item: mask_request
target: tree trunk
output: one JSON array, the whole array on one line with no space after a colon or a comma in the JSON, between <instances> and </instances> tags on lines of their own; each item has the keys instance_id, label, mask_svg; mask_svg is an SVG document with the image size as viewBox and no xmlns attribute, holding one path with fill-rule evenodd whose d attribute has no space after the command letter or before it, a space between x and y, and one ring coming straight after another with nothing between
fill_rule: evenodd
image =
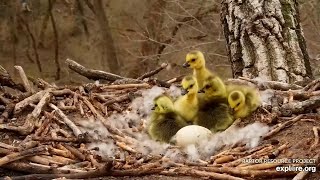
<instances>
[{"instance_id":1,"label":"tree trunk","mask_svg":"<svg viewBox=\"0 0 320 180\"><path fill-rule=\"evenodd\" d=\"M102 35L104 47L103 51L106 55L103 55L103 59L101 64L104 68L105 67L107 61L109 67L109 71L112 73L118 74L120 66L117 58L116 51L114 44L114 43L110 29L108 20L104 10L104 6L103 5L102 0L94 0L93 3L94 8L96 13L95 14L99 24L101 33Z\"/></svg>"},{"instance_id":2,"label":"tree trunk","mask_svg":"<svg viewBox=\"0 0 320 180\"><path fill-rule=\"evenodd\" d=\"M299 17L298 5L296 0L223 0L222 4L221 19L227 43L227 49L229 54L229 58L232 65L232 71L235 78L241 76L252 78L259 77L265 80L272 80L291 83L312 78L312 74L308 55Z\"/></svg>"}]
</instances>

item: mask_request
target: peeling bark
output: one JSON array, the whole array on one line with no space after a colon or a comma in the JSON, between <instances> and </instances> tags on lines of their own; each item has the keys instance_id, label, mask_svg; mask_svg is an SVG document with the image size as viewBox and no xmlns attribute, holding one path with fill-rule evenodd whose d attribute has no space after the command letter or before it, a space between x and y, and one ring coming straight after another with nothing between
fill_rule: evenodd
<instances>
[{"instance_id":1,"label":"peeling bark","mask_svg":"<svg viewBox=\"0 0 320 180\"><path fill-rule=\"evenodd\" d=\"M221 19L227 44L227 48L232 66L233 76L236 77L242 76L250 78L260 77L265 80L269 80L290 83L312 78L312 74L308 56L299 17L298 6L296 0L249 0L245 1L239 0L223 0L222 4Z\"/></svg>"}]
</instances>

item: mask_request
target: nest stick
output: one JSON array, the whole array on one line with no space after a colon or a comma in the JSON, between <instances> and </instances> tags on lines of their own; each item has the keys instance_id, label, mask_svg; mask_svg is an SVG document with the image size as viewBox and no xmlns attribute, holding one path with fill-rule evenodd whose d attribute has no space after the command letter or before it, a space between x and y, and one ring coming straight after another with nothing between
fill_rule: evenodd
<instances>
[{"instance_id":1,"label":"nest stick","mask_svg":"<svg viewBox=\"0 0 320 180\"><path fill-rule=\"evenodd\" d=\"M307 175L308 175L310 171L302 171L298 173L292 180L304 180ZM317 154L312 158L315 159L317 164L319 164L320 153Z\"/></svg>"},{"instance_id":2,"label":"nest stick","mask_svg":"<svg viewBox=\"0 0 320 180\"><path fill-rule=\"evenodd\" d=\"M169 65L166 63L162 63L160 67L156 68L156 69L146 73L136 79L141 80L142 80L146 78L150 77L158 73L167 67Z\"/></svg>"},{"instance_id":3,"label":"nest stick","mask_svg":"<svg viewBox=\"0 0 320 180\"><path fill-rule=\"evenodd\" d=\"M104 85L100 88L104 90L107 89L120 89L135 88L146 88L150 87L150 85L146 83L141 83L143 84L127 84L111 85Z\"/></svg>"},{"instance_id":4,"label":"nest stick","mask_svg":"<svg viewBox=\"0 0 320 180\"><path fill-rule=\"evenodd\" d=\"M124 77L118 75L103 71L100 70L88 69L78 63L73 60L69 59L67 59L66 62L69 68L79 74L83 76L89 78L87 79L97 80L104 79L110 81L114 81L120 79L124 79Z\"/></svg>"},{"instance_id":5,"label":"nest stick","mask_svg":"<svg viewBox=\"0 0 320 180\"><path fill-rule=\"evenodd\" d=\"M313 87L317 84L320 83L320 79L315 79L317 80L314 80L308 84L302 89L305 91L307 91Z\"/></svg>"},{"instance_id":6,"label":"nest stick","mask_svg":"<svg viewBox=\"0 0 320 180\"><path fill-rule=\"evenodd\" d=\"M0 154L6 154L4 155L9 154L12 152L12 151L8 149L0 147Z\"/></svg>"},{"instance_id":7,"label":"nest stick","mask_svg":"<svg viewBox=\"0 0 320 180\"><path fill-rule=\"evenodd\" d=\"M289 126L300 120L303 116L303 114L301 114L297 116L291 120L285 122L281 124L277 127L268 132L263 138L266 139L270 137L271 136L272 136L277 133L281 130L288 126Z\"/></svg>"},{"instance_id":8,"label":"nest stick","mask_svg":"<svg viewBox=\"0 0 320 180\"><path fill-rule=\"evenodd\" d=\"M235 159L235 157L231 155L225 155L220 157L216 159L215 159L214 163L216 164L220 164L231 161Z\"/></svg>"},{"instance_id":9,"label":"nest stick","mask_svg":"<svg viewBox=\"0 0 320 180\"><path fill-rule=\"evenodd\" d=\"M30 84L30 83L22 67L20 66L14 66L14 67L18 72L21 79L24 87L27 92L29 92L33 93L34 91L34 90Z\"/></svg>"},{"instance_id":10,"label":"nest stick","mask_svg":"<svg viewBox=\"0 0 320 180\"><path fill-rule=\"evenodd\" d=\"M61 96L65 95L74 94L74 92L69 89L62 89L60 90L55 90L51 92L54 96Z\"/></svg>"},{"instance_id":11,"label":"nest stick","mask_svg":"<svg viewBox=\"0 0 320 180\"><path fill-rule=\"evenodd\" d=\"M17 150L17 148L11 145L5 144L7 143L0 142L0 147L3 148L13 151Z\"/></svg>"},{"instance_id":12,"label":"nest stick","mask_svg":"<svg viewBox=\"0 0 320 180\"><path fill-rule=\"evenodd\" d=\"M319 142L319 131L318 133L319 128L315 126L314 125L313 130L312 128L315 138L315 140L313 144L312 144L310 149L314 149L318 146Z\"/></svg>"},{"instance_id":13,"label":"nest stick","mask_svg":"<svg viewBox=\"0 0 320 180\"><path fill-rule=\"evenodd\" d=\"M267 88L278 90L289 90L289 89L293 90L302 89L302 87L298 85L294 84L290 84L282 82L274 81L260 81L243 77L239 77L239 79L247 81L252 83L258 86L260 90L261 89L269 89Z\"/></svg>"},{"instance_id":14,"label":"nest stick","mask_svg":"<svg viewBox=\"0 0 320 180\"><path fill-rule=\"evenodd\" d=\"M49 147L49 153L61 156L72 159L76 159L74 155L68 150L57 149L52 147ZM57 146L59 147L62 146L62 145L59 146L59 143Z\"/></svg>"},{"instance_id":15,"label":"nest stick","mask_svg":"<svg viewBox=\"0 0 320 180\"><path fill-rule=\"evenodd\" d=\"M76 138L71 138L73 137L69 138L58 137L54 138L50 137L44 137L34 136L33 135L32 140L46 142L80 142L80 139Z\"/></svg>"},{"instance_id":16,"label":"nest stick","mask_svg":"<svg viewBox=\"0 0 320 180\"><path fill-rule=\"evenodd\" d=\"M271 151L272 149L273 151L273 146L268 146L264 148L249 155L235 160L225 164L227 166L236 166L240 164L241 164L244 159L248 159L256 157L262 154L264 154Z\"/></svg>"},{"instance_id":17,"label":"nest stick","mask_svg":"<svg viewBox=\"0 0 320 180\"><path fill-rule=\"evenodd\" d=\"M36 163L31 163L17 162L13 162L9 164L4 165L6 166L4 167L10 169L14 170L18 170L23 172L32 173L39 173L41 178L41 174L49 174L50 177L63 177L67 175L73 175L69 173L73 173L74 174L78 172L74 172L70 170L72 169L65 169L57 168L53 166L44 165ZM12 179L37 179L37 176L34 176L34 174L30 174L32 175L20 176L12 177ZM51 178L45 178L46 176L42 177L45 179L53 179Z\"/></svg>"},{"instance_id":18,"label":"nest stick","mask_svg":"<svg viewBox=\"0 0 320 180\"><path fill-rule=\"evenodd\" d=\"M176 168L173 172L177 174L178 175L185 175L197 177L209 177L210 179L214 179L227 180L225 179L232 180L244 180L243 178L237 177L227 174L222 174L214 172L209 172L200 170L192 169L194 168L184 167L178 167L180 168ZM164 175L169 175L167 174L166 174Z\"/></svg>"},{"instance_id":19,"label":"nest stick","mask_svg":"<svg viewBox=\"0 0 320 180\"><path fill-rule=\"evenodd\" d=\"M111 125L107 123L105 118L98 112L87 98L83 97L82 98L82 99L84 102L89 108L95 117L102 122L102 123L108 130L110 132L114 134L118 135L122 137L126 137L125 136L121 131L116 128L112 127Z\"/></svg>"},{"instance_id":20,"label":"nest stick","mask_svg":"<svg viewBox=\"0 0 320 180\"><path fill-rule=\"evenodd\" d=\"M63 164L67 164L79 162L76 160L72 159L57 155L53 155L52 158L52 160L63 163Z\"/></svg>"},{"instance_id":21,"label":"nest stick","mask_svg":"<svg viewBox=\"0 0 320 180\"><path fill-rule=\"evenodd\" d=\"M78 136L82 134L82 133L80 129L64 114L58 107L51 103L48 105L57 112L57 113L68 126L71 130L72 128L72 130L76 137L80 137Z\"/></svg>"},{"instance_id":22,"label":"nest stick","mask_svg":"<svg viewBox=\"0 0 320 180\"><path fill-rule=\"evenodd\" d=\"M51 159L45 158L45 156L31 156L33 157L28 157L27 159L32 162L40 164L49 166L51 164L64 165L63 163L55 161Z\"/></svg>"},{"instance_id":23,"label":"nest stick","mask_svg":"<svg viewBox=\"0 0 320 180\"><path fill-rule=\"evenodd\" d=\"M65 144L64 147L67 149L75 156L79 159L83 161L84 159L85 161L85 156L77 149L69 145Z\"/></svg>"},{"instance_id":24,"label":"nest stick","mask_svg":"<svg viewBox=\"0 0 320 180\"><path fill-rule=\"evenodd\" d=\"M34 148L25 150L25 151L13 153L10 154L1 158L0 159L0 167L8 163L21 159L26 157L31 156L42 153L48 150L46 146L41 146Z\"/></svg>"},{"instance_id":25,"label":"nest stick","mask_svg":"<svg viewBox=\"0 0 320 180\"><path fill-rule=\"evenodd\" d=\"M131 147L127 145L123 142L116 142L116 145L125 150L132 153L137 153L137 151Z\"/></svg>"},{"instance_id":26,"label":"nest stick","mask_svg":"<svg viewBox=\"0 0 320 180\"><path fill-rule=\"evenodd\" d=\"M223 173L230 174L237 176L245 177L258 178L269 178L267 179L278 177L288 177L293 176L297 174L297 172L291 172L293 171L287 172L285 173L274 170L254 170L244 169L229 167L197 167L197 169L203 170L211 172Z\"/></svg>"},{"instance_id":27,"label":"nest stick","mask_svg":"<svg viewBox=\"0 0 320 180\"><path fill-rule=\"evenodd\" d=\"M121 102L125 101L129 99L129 95L127 94L120 96L116 98L114 98L110 100L106 100L104 104L106 105L110 105L114 103Z\"/></svg>"},{"instance_id":28,"label":"nest stick","mask_svg":"<svg viewBox=\"0 0 320 180\"><path fill-rule=\"evenodd\" d=\"M20 90L21 92L25 92L25 88L20 84L16 84L12 79L10 75L7 71L8 70L4 69L0 64L0 83L2 86L6 86L11 87L11 88Z\"/></svg>"},{"instance_id":29,"label":"nest stick","mask_svg":"<svg viewBox=\"0 0 320 180\"><path fill-rule=\"evenodd\" d=\"M41 100L41 99L46 93L51 91L51 89L46 89L48 90L44 90L40 91L33 95L28 97L16 104L14 110L14 114L18 114L19 113L26 107L30 104L35 103L36 103Z\"/></svg>"},{"instance_id":30,"label":"nest stick","mask_svg":"<svg viewBox=\"0 0 320 180\"><path fill-rule=\"evenodd\" d=\"M273 168L281 165L283 163L265 163L261 164L255 164L243 167L239 167L239 169L245 170L243 169L250 170L248 169L253 170L263 170Z\"/></svg>"},{"instance_id":31,"label":"nest stick","mask_svg":"<svg viewBox=\"0 0 320 180\"><path fill-rule=\"evenodd\" d=\"M49 102L50 98L50 93L46 91L40 101L31 113L27 115L25 122L23 125L24 126L13 126L5 124L1 124L0 127L0 129L6 129L14 131L18 131L19 133L23 135L27 135L31 133L34 130L35 124L39 117L43 107Z\"/></svg>"},{"instance_id":32,"label":"nest stick","mask_svg":"<svg viewBox=\"0 0 320 180\"><path fill-rule=\"evenodd\" d=\"M306 111L316 109L320 107L320 96L315 96L311 98L306 100L297 102L289 103L285 104L281 106L280 110L282 114L282 115L286 116L290 116L293 114L303 113Z\"/></svg>"}]
</instances>

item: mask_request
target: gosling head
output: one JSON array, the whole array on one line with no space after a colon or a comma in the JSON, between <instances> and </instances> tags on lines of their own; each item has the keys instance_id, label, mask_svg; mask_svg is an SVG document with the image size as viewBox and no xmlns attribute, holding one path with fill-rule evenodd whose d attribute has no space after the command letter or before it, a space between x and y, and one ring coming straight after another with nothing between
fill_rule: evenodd
<instances>
[{"instance_id":1,"label":"gosling head","mask_svg":"<svg viewBox=\"0 0 320 180\"><path fill-rule=\"evenodd\" d=\"M203 84L203 88L198 92L201 93L205 93L206 96L210 97L214 96L218 96L220 92L219 89L219 88L223 88L222 87L218 87L219 83L217 79L213 76L210 76L206 79L205 80Z\"/></svg>"},{"instance_id":2,"label":"gosling head","mask_svg":"<svg viewBox=\"0 0 320 180\"><path fill-rule=\"evenodd\" d=\"M192 76L187 76L185 77L184 77L181 83L182 89L182 93L181 93L182 95L189 94L196 94L198 91L198 86L196 78Z\"/></svg>"},{"instance_id":3,"label":"gosling head","mask_svg":"<svg viewBox=\"0 0 320 180\"><path fill-rule=\"evenodd\" d=\"M234 111L238 111L240 109L245 106L245 95L240 91L234 91L230 93L228 98L228 102L230 106Z\"/></svg>"},{"instance_id":4,"label":"gosling head","mask_svg":"<svg viewBox=\"0 0 320 180\"><path fill-rule=\"evenodd\" d=\"M187 68L188 67L192 68L193 69L199 69L204 67L205 65L205 59L203 53L200 51L193 51L189 52L186 56L186 61L183 65L183 67Z\"/></svg>"},{"instance_id":5,"label":"gosling head","mask_svg":"<svg viewBox=\"0 0 320 180\"><path fill-rule=\"evenodd\" d=\"M163 95L161 95L157 97L154 100L154 107L153 105L152 110L154 110L154 112L159 113L166 113L174 111L172 110L174 109L172 100L167 96Z\"/></svg>"}]
</instances>

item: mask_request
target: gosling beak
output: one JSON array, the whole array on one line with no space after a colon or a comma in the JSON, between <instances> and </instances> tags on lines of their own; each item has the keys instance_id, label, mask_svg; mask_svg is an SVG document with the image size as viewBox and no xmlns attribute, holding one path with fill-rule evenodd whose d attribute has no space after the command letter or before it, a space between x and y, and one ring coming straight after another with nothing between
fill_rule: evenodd
<instances>
[{"instance_id":1,"label":"gosling beak","mask_svg":"<svg viewBox=\"0 0 320 180\"><path fill-rule=\"evenodd\" d=\"M187 62L185 62L182 66L185 68L190 67L190 64Z\"/></svg>"},{"instance_id":2,"label":"gosling beak","mask_svg":"<svg viewBox=\"0 0 320 180\"><path fill-rule=\"evenodd\" d=\"M199 93L204 93L206 92L202 89L197 92Z\"/></svg>"},{"instance_id":3,"label":"gosling beak","mask_svg":"<svg viewBox=\"0 0 320 180\"><path fill-rule=\"evenodd\" d=\"M185 89L182 89L181 94L182 95L184 95L188 93L189 92Z\"/></svg>"},{"instance_id":4,"label":"gosling beak","mask_svg":"<svg viewBox=\"0 0 320 180\"><path fill-rule=\"evenodd\" d=\"M151 110L155 110L155 106L154 105L151 109Z\"/></svg>"}]
</instances>

